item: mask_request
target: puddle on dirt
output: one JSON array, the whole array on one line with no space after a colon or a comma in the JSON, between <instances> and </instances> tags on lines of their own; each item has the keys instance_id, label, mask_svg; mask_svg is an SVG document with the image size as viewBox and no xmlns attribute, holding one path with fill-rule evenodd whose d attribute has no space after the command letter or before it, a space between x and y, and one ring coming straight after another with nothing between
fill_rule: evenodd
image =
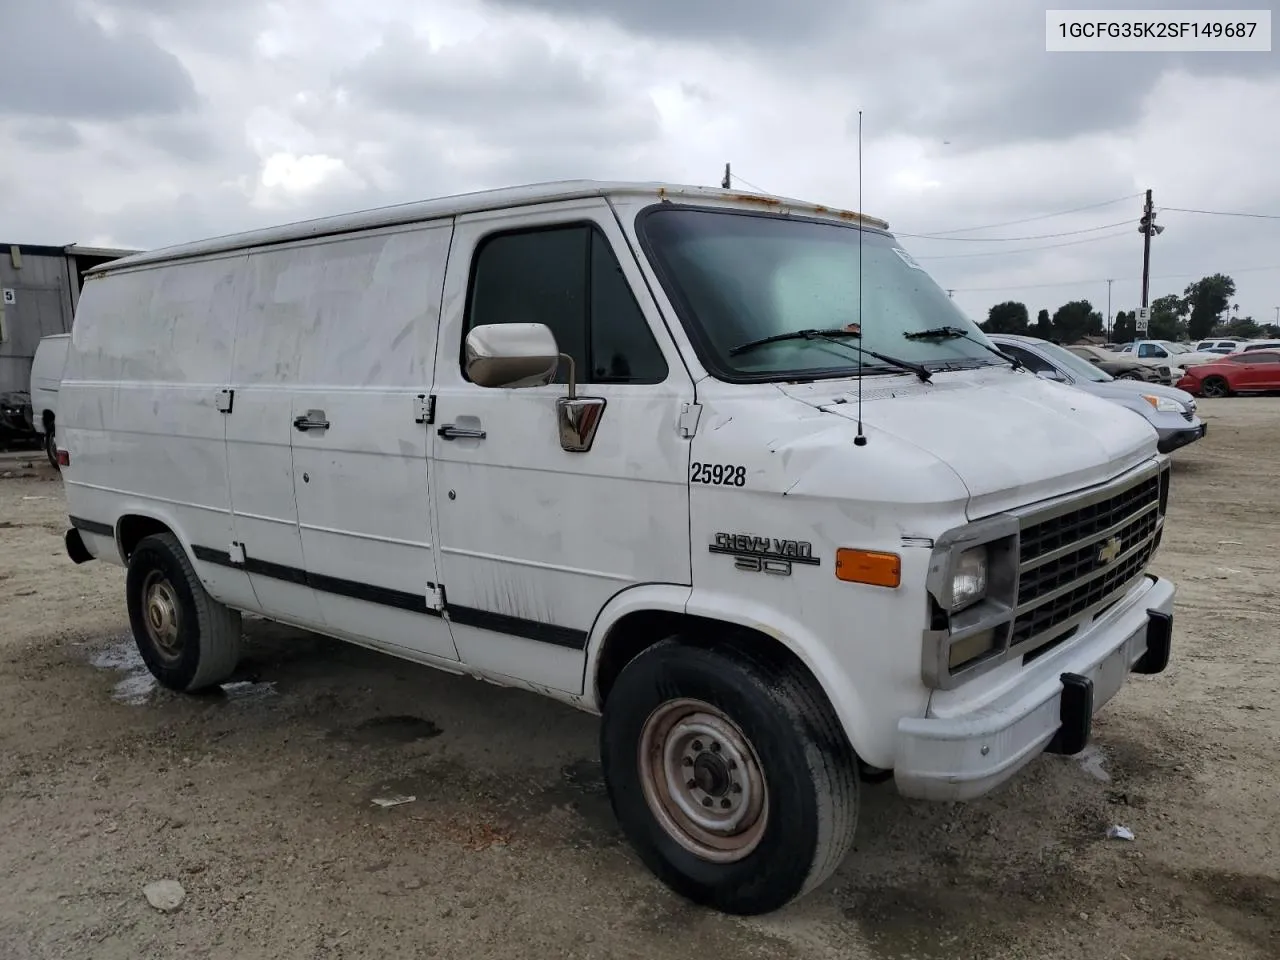
<instances>
[{"instance_id":1,"label":"puddle on dirt","mask_svg":"<svg viewBox=\"0 0 1280 960\"><path fill-rule=\"evenodd\" d=\"M228 700L255 700L276 695L275 681L258 682L250 681L238 681L221 684L221 691Z\"/></svg>"},{"instance_id":2,"label":"puddle on dirt","mask_svg":"<svg viewBox=\"0 0 1280 960\"><path fill-rule=\"evenodd\" d=\"M1111 782L1111 776L1104 768L1108 758L1099 746L1091 743L1082 751L1073 758L1083 770L1095 779L1104 782Z\"/></svg>"},{"instance_id":3,"label":"puddle on dirt","mask_svg":"<svg viewBox=\"0 0 1280 960\"><path fill-rule=\"evenodd\" d=\"M157 689L157 683L147 668L132 639L123 639L115 642L106 648L97 652L90 660L91 665L97 668L122 672L126 674L114 687L111 698L125 704L137 706L146 704Z\"/></svg>"},{"instance_id":4,"label":"puddle on dirt","mask_svg":"<svg viewBox=\"0 0 1280 960\"><path fill-rule=\"evenodd\" d=\"M442 731L438 725L424 718L408 715L389 715L376 717L363 721L351 728L333 731L328 735L333 738L368 744L388 742L400 744L405 744L433 738L440 735Z\"/></svg>"},{"instance_id":5,"label":"puddle on dirt","mask_svg":"<svg viewBox=\"0 0 1280 960\"><path fill-rule=\"evenodd\" d=\"M149 703L159 687L156 680L147 667L132 638L119 640L96 652L90 659L90 664L95 668L125 673L124 677L117 682L112 693L112 699L129 705L140 706ZM277 694L274 681L263 682L244 680L225 683L211 692L230 701L254 701Z\"/></svg>"}]
</instances>

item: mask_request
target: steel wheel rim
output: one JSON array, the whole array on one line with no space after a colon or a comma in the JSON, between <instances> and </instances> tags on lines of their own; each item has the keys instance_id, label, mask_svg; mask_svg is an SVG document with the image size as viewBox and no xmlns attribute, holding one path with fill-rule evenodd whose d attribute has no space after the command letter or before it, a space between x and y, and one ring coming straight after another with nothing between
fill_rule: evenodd
<instances>
[{"instance_id":1,"label":"steel wheel rim","mask_svg":"<svg viewBox=\"0 0 1280 960\"><path fill-rule=\"evenodd\" d=\"M160 571L152 571L147 575L142 588L142 613L148 637L157 653L165 660L171 662L177 660L182 654L181 627L181 606L174 587Z\"/></svg>"},{"instance_id":2,"label":"steel wheel rim","mask_svg":"<svg viewBox=\"0 0 1280 960\"><path fill-rule=\"evenodd\" d=\"M647 803L666 833L686 850L704 860L720 863L736 862L748 856L759 844L767 827L769 809L767 783L756 752L743 732L723 711L703 701L680 698L661 705L650 714L643 727L639 747L640 780Z\"/></svg>"}]
</instances>

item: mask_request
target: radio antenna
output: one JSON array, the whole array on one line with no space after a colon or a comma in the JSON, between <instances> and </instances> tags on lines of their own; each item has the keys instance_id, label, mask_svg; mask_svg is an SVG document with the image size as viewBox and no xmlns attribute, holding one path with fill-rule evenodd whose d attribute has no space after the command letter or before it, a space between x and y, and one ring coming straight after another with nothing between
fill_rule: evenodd
<instances>
[{"instance_id":1,"label":"radio antenna","mask_svg":"<svg viewBox=\"0 0 1280 960\"><path fill-rule=\"evenodd\" d=\"M860 108L858 114L857 176L858 180L857 202L858 206L858 308L857 317L859 340L860 344L863 325L862 304L862 246L863 242L862 205L862 112ZM863 353L859 348L858 355L857 411L857 434L854 441L856 446L866 446L867 439L863 432L862 409Z\"/></svg>"}]
</instances>

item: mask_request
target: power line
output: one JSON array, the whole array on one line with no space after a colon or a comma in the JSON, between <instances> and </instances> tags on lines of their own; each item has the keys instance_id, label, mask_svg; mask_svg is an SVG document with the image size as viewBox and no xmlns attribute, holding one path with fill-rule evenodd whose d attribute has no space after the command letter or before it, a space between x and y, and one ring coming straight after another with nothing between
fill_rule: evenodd
<instances>
[{"instance_id":1,"label":"power line","mask_svg":"<svg viewBox=\"0 0 1280 960\"><path fill-rule=\"evenodd\" d=\"M916 239L931 239L955 242L1005 242L1050 239L1096 232L1123 226L1130 226L1138 222L1135 218L1130 218L1125 220L1083 229L1048 234L1013 237L983 238L959 237L935 237L894 231L895 237L904 237Z\"/></svg>"},{"instance_id":2,"label":"power line","mask_svg":"<svg viewBox=\"0 0 1280 960\"><path fill-rule=\"evenodd\" d=\"M942 238L948 234L971 232L1005 226L1014 225L1052 218L1112 205L1140 197L1144 194L1140 192L1122 197L1061 211L1014 220L978 226L931 232L925 234L913 235L922 238Z\"/></svg>"},{"instance_id":3,"label":"power line","mask_svg":"<svg viewBox=\"0 0 1280 960\"><path fill-rule=\"evenodd\" d=\"M732 179L738 181L759 193L763 194L767 194L770 192L764 190L734 172L732 175Z\"/></svg>"},{"instance_id":4,"label":"power line","mask_svg":"<svg viewBox=\"0 0 1280 960\"><path fill-rule=\"evenodd\" d=\"M1280 219L1280 214L1269 214L1219 211L1161 206L1161 212L1178 212L1207 215L1263 219Z\"/></svg>"},{"instance_id":5,"label":"power line","mask_svg":"<svg viewBox=\"0 0 1280 960\"><path fill-rule=\"evenodd\" d=\"M1011 250L1003 249L970 254L916 256L912 257L917 260L964 259L977 257L1008 256L1083 244L1093 243L1117 238L1121 236L1129 236L1128 229L1099 237L1093 237L1065 242Z\"/></svg>"},{"instance_id":6,"label":"power line","mask_svg":"<svg viewBox=\"0 0 1280 960\"><path fill-rule=\"evenodd\" d=\"M969 288L950 288L957 292L996 292L1004 290L1016 290L1041 289L1106 283L1108 278L1093 278L1046 283L1030 284L1005 284L991 287ZM1214 271L1233 276L1240 273L1261 272L1280 270L1280 264L1275 265ZM1172 280L1198 277L1205 275L1200 273L1183 273L1149 277L1153 280ZM1115 282L1126 283L1140 283L1140 279L1115 278Z\"/></svg>"}]
</instances>

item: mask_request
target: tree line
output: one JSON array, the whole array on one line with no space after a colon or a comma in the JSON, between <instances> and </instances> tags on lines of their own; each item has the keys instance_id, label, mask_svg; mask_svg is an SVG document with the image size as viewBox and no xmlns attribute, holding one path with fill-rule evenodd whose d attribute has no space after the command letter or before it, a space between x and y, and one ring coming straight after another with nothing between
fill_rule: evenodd
<instances>
[{"instance_id":1,"label":"tree line","mask_svg":"<svg viewBox=\"0 0 1280 960\"><path fill-rule=\"evenodd\" d=\"M1273 323L1259 323L1250 316L1240 317L1238 304L1228 309L1237 288L1232 278L1220 273L1205 277L1187 286L1182 295L1168 294L1152 301L1147 338L1165 340L1198 340L1215 336L1242 338L1280 337L1280 327ZM1104 318L1086 298L1063 304L1051 315L1047 309L1040 309L1033 324L1026 304L1014 300L993 305L981 327L986 332L1030 335L1063 343L1071 343L1087 336L1106 335ZM1136 311L1119 311L1112 320L1111 342L1123 343L1136 339Z\"/></svg>"}]
</instances>

